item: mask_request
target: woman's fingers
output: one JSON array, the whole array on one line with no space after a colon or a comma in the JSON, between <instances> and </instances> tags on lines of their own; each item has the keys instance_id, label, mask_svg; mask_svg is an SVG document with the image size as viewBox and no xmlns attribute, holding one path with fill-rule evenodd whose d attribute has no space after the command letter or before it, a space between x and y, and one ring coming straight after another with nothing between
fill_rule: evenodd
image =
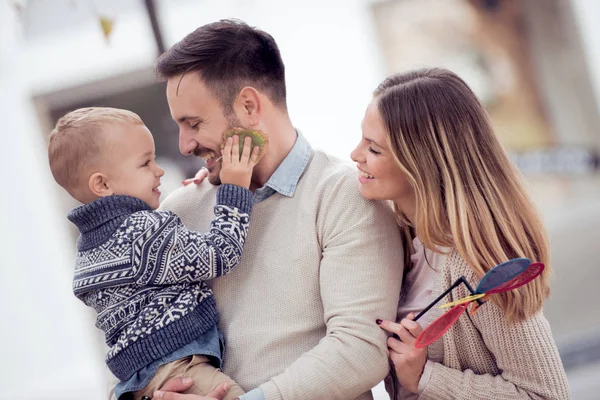
<instances>
[{"instance_id":1,"label":"woman's fingers","mask_svg":"<svg viewBox=\"0 0 600 400\"><path fill-rule=\"evenodd\" d=\"M421 325L417 322L413 321L414 317L414 313L410 313L407 317L401 320L400 324L411 333L412 336L416 338L422 333L423 329Z\"/></svg>"},{"instance_id":2,"label":"woman's fingers","mask_svg":"<svg viewBox=\"0 0 600 400\"><path fill-rule=\"evenodd\" d=\"M405 354L409 352L412 348L412 346L410 346L403 342L393 337L389 337L387 340L387 345L390 350L395 352L399 354Z\"/></svg>"},{"instance_id":3,"label":"woman's fingers","mask_svg":"<svg viewBox=\"0 0 600 400\"><path fill-rule=\"evenodd\" d=\"M390 333L398 334L397 333L398 328L399 330L400 325L394 322L393 322L386 320L382 320L378 319L376 322L380 327L381 328Z\"/></svg>"},{"instance_id":4,"label":"woman's fingers","mask_svg":"<svg viewBox=\"0 0 600 400\"><path fill-rule=\"evenodd\" d=\"M380 327L385 330L398 336L401 341L412 346L416 340L416 336L413 335L406 327L401 324L385 320L382 320L379 324ZM413 320L409 322L414 322Z\"/></svg>"},{"instance_id":5,"label":"woman's fingers","mask_svg":"<svg viewBox=\"0 0 600 400\"><path fill-rule=\"evenodd\" d=\"M413 346L416 340L416 337L408 330L402 325L400 323L400 328L398 328L398 335L401 341L412 346Z\"/></svg>"}]
</instances>

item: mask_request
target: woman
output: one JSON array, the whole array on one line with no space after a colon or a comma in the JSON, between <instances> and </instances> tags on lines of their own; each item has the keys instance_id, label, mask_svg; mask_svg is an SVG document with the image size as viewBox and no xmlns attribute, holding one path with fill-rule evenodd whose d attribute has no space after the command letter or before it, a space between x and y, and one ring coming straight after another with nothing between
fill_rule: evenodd
<instances>
[{"instance_id":1,"label":"woman","mask_svg":"<svg viewBox=\"0 0 600 400\"><path fill-rule=\"evenodd\" d=\"M398 398L417 397L421 399L507 399L538 398L567 399L571 396L564 370L547 321L542 313L542 303L549 293L548 281L550 274L548 242L540 218L525 191L520 177L496 138L483 108L470 88L452 72L440 69L425 69L392 76L377 88L363 120L363 138L351 155L358 167L361 194L366 198L392 201L399 225L412 241L407 241L405 275L398 323L376 320L382 328L398 336L388 338L389 352L401 390ZM474 285L493 266L518 256L545 263L546 267L542 275L519 289L495 296L473 315L464 314L446 334L427 348L415 349L414 343L424 326L445 311L435 307L416 323L413 316L463 275ZM463 287L459 287L446 297L449 302L471 294Z\"/></svg>"}]
</instances>

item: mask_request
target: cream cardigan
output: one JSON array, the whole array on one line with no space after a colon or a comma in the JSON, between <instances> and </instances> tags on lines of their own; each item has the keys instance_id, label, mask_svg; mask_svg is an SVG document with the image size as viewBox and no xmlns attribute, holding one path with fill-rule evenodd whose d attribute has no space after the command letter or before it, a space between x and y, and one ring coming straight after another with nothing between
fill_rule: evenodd
<instances>
[{"instance_id":1,"label":"cream cardigan","mask_svg":"<svg viewBox=\"0 0 600 400\"><path fill-rule=\"evenodd\" d=\"M547 321L542 312L522 322L509 325L502 310L489 300L474 316L464 313L446 334L428 347L428 358L432 364L431 373L418 399L558 399L563 400L571 398L567 378ZM432 298L436 298L463 274L472 285L476 285L479 280L456 250L451 250L446 257L441 257L442 265L434 266L438 271L434 282ZM450 301L464 297L471 293L462 285L449 294L445 300ZM429 311L428 319L433 320L446 311L436 307Z\"/></svg>"}]
</instances>

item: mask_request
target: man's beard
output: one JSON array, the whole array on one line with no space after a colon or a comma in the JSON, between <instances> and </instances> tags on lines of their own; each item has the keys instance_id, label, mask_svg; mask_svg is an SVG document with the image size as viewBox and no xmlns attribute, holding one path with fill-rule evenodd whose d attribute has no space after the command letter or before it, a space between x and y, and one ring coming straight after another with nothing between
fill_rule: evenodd
<instances>
[{"instance_id":1,"label":"man's beard","mask_svg":"<svg viewBox=\"0 0 600 400\"><path fill-rule=\"evenodd\" d=\"M217 186L222 184L220 177L220 168L221 170L220 164L217 166L215 166L213 173L209 172L209 174L207 178L209 182L213 185ZM217 174L212 174L215 173Z\"/></svg>"}]
</instances>

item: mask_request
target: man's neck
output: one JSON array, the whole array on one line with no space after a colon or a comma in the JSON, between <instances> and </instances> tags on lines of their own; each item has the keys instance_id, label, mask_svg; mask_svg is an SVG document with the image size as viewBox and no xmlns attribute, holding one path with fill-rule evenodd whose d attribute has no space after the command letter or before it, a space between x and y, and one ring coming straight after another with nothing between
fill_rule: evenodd
<instances>
[{"instance_id":1,"label":"man's neck","mask_svg":"<svg viewBox=\"0 0 600 400\"><path fill-rule=\"evenodd\" d=\"M250 189L253 191L261 187L263 187L292 149L297 139L297 133L287 115L275 121L265 128L269 129L265 132L269 137L269 143L267 152L263 158L254 169L251 185Z\"/></svg>"}]
</instances>

